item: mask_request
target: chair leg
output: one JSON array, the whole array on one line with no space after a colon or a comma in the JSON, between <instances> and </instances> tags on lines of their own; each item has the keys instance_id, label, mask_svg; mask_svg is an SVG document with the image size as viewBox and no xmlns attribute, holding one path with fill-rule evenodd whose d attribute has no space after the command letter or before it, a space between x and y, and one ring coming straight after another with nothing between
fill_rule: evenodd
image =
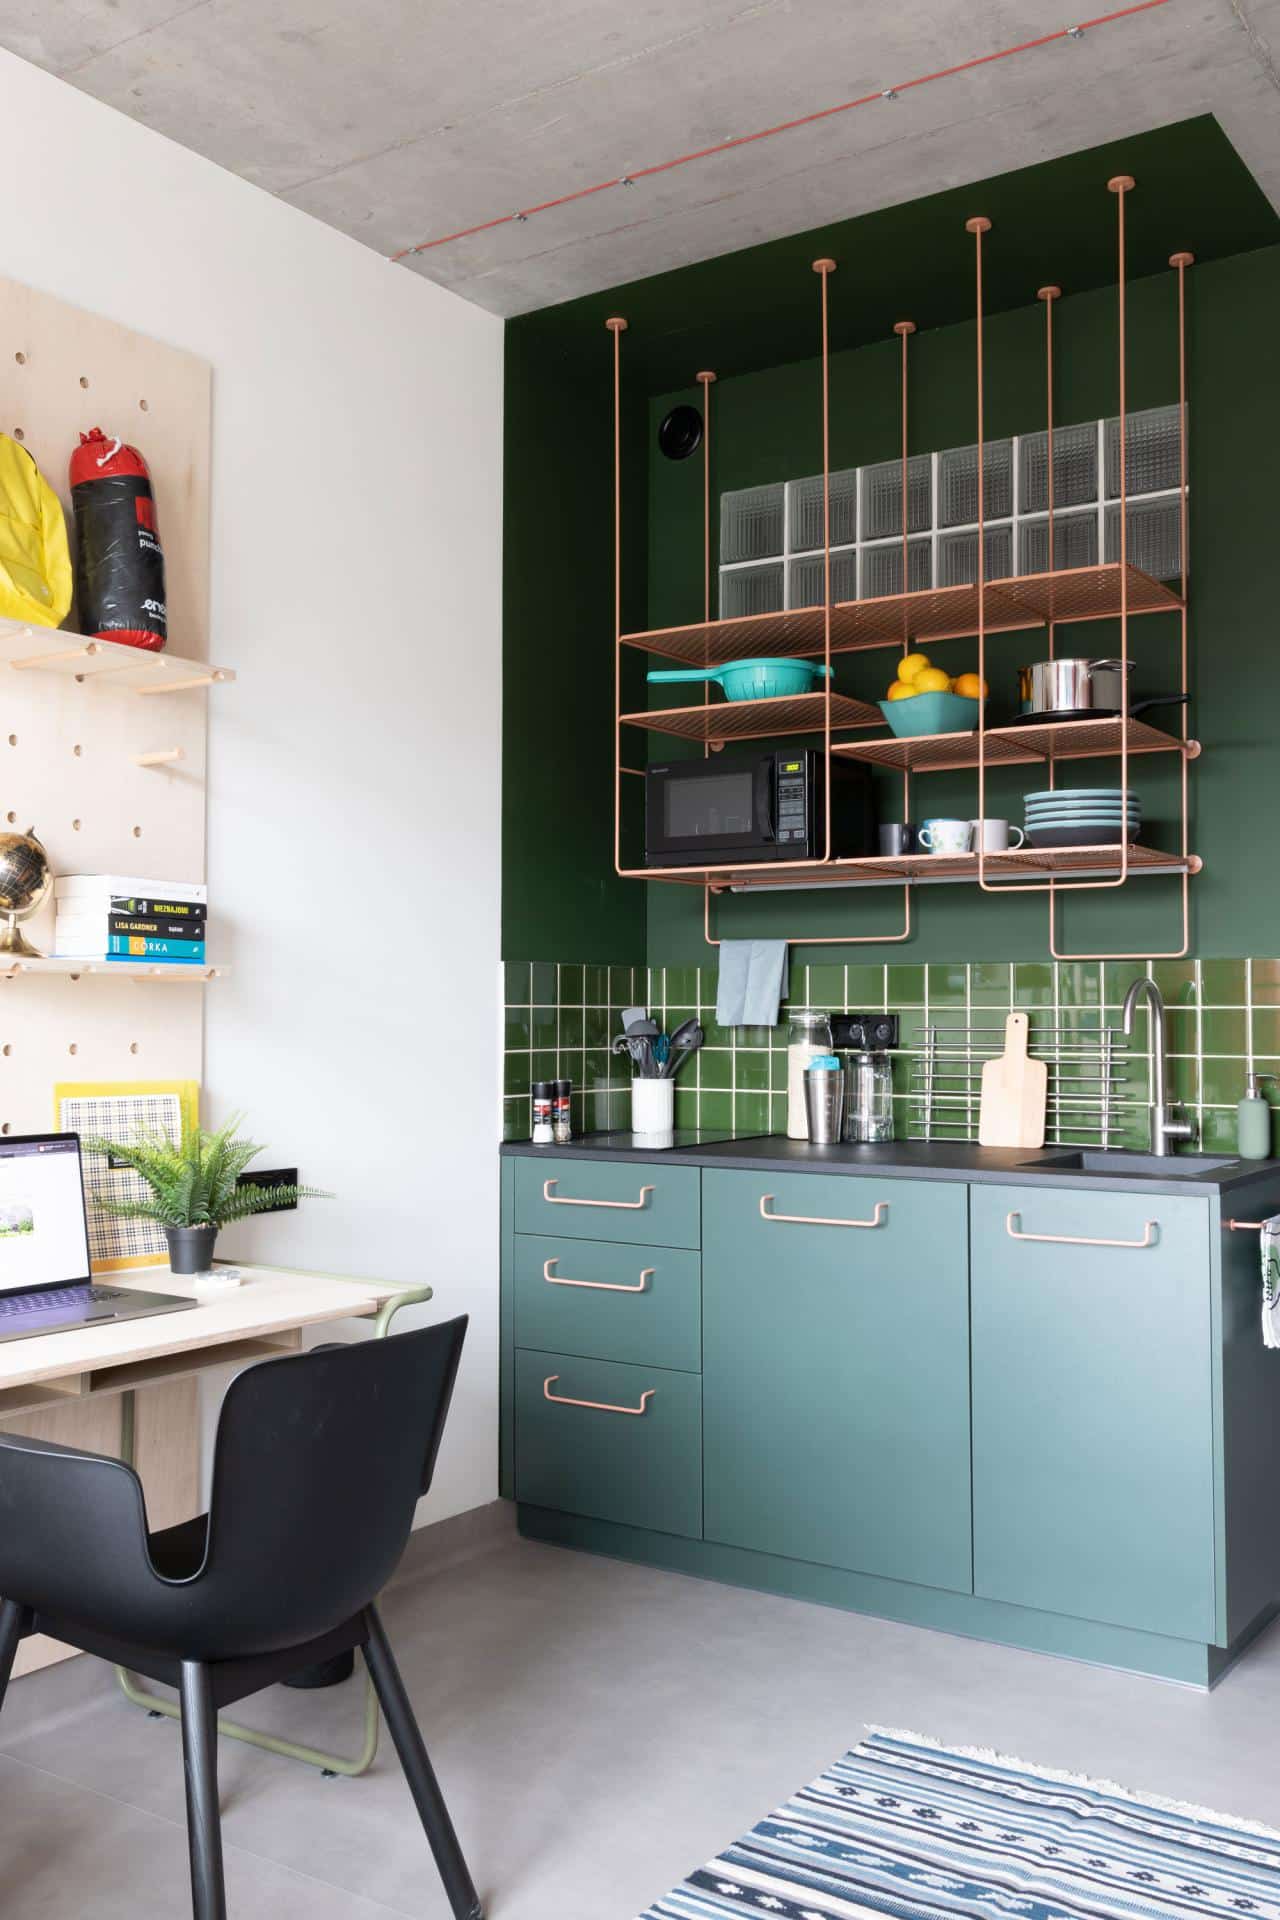
<instances>
[{"instance_id":1,"label":"chair leg","mask_svg":"<svg viewBox=\"0 0 1280 1920\"><path fill-rule=\"evenodd\" d=\"M208 1669L199 1662L182 1662L180 1691L189 1847L191 1871L193 1920L227 1920L217 1779L217 1718Z\"/></svg>"},{"instance_id":2,"label":"chair leg","mask_svg":"<svg viewBox=\"0 0 1280 1920\"><path fill-rule=\"evenodd\" d=\"M368 1637L364 1652L382 1710L434 1856L455 1920L482 1920L483 1910L424 1745L417 1721L376 1609L370 1606L365 1615Z\"/></svg>"},{"instance_id":3,"label":"chair leg","mask_svg":"<svg viewBox=\"0 0 1280 1920\"><path fill-rule=\"evenodd\" d=\"M0 1709L3 1706L19 1642L27 1626L27 1610L12 1601L0 1601Z\"/></svg>"}]
</instances>

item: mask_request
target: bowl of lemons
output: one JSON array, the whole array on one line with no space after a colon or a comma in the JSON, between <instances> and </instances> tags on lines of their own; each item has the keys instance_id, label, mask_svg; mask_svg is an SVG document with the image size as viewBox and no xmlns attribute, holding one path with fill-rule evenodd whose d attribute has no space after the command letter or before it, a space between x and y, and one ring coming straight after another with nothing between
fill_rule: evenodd
<instances>
[{"instance_id":1,"label":"bowl of lemons","mask_svg":"<svg viewBox=\"0 0 1280 1920\"><path fill-rule=\"evenodd\" d=\"M897 675L879 706L893 734L900 738L973 731L977 728L982 705L988 694L988 686L976 673L966 672L954 677L933 666L927 655L917 651L904 656L898 663Z\"/></svg>"}]
</instances>

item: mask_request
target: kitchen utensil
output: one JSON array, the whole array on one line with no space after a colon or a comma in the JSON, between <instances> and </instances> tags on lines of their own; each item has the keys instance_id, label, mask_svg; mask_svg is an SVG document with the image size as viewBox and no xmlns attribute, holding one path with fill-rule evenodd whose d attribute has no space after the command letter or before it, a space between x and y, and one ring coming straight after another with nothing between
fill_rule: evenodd
<instances>
[{"instance_id":1,"label":"kitchen utensil","mask_svg":"<svg viewBox=\"0 0 1280 1920\"><path fill-rule=\"evenodd\" d=\"M918 694L894 701L879 701L879 706L892 733L899 738L974 731L979 723L980 700L938 691Z\"/></svg>"},{"instance_id":2,"label":"kitchen utensil","mask_svg":"<svg viewBox=\"0 0 1280 1920\"><path fill-rule=\"evenodd\" d=\"M929 853L939 855L958 855L970 851L972 834L971 824L966 820L939 818L925 821L918 836L921 849Z\"/></svg>"},{"instance_id":3,"label":"kitchen utensil","mask_svg":"<svg viewBox=\"0 0 1280 1920\"><path fill-rule=\"evenodd\" d=\"M1047 1089L1047 1065L1028 1056L1029 1020L1027 1014L1015 1012L1006 1017L1004 1054L983 1065L979 1125L979 1143L984 1146L1040 1148L1044 1142Z\"/></svg>"},{"instance_id":4,"label":"kitchen utensil","mask_svg":"<svg viewBox=\"0 0 1280 1920\"><path fill-rule=\"evenodd\" d=\"M911 823L890 823L880 825L877 830L879 856L884 857L901 857L911 854L916 848L917 830Z\"/></svg>"},{"instance_id":5,"label":"kitchen utensil","mask_svg":"<svg viewBox=\"0 0 1280 1920\"><path fill-rule=\"evenodd\" d=\"M890 1055L884 1051L867 1050L849 1054L846 1070L846 1095L843 1137L846 1142L863 1144L888 1142L894 1138L892 1065Z\"/></svg>"},{"instance_id":6,"label":"kitchen utensil","mask_svg":"<svg viewBox=\"0 0 1280 1920\"><path fill-rule=\"evenodd\" d=\"M1027 724L1034 720L1115 717L1122 711L1125 664L1116 658L1090 660L1078 657L1036 662L1018 669L1019 700L1022 711L1013 724ZM1129 703L1131 719L1153 706L1185 704L1186 695L1153 696ZM1130 660L1126 669L1131 677L1134 663Z\"/></svg>"},{"instance_id":7,"label":"kitchen utensil","mask_svg":"<svg viewBox=\"0 0 1280 1920\"><path fill-rule=\"evenodd\" d=\"M663 1077L673 1079L689 1056L703 1045L705 1036L704 1031L695 1016L681 1024L669 1038L668 1055L660 1070Z\"/></svg>"},{"instance_id":8,"label":"kitchen utensil","mask_svg":"<svg viewBox=\"0 0 1280 1920\"><path fill-rule=\"evenodd\" d=\"M731 663L718 667L651 670L646 677L650 684L714 681L720 685L728 702L791 696L813 692L833 669L810 661L777 657L763 657Z\"/></svg>"},{"instance_id":9,"label":"kitchen utensil","mask_svg":"<svg viewBox=\"0 0 1280 1920\"><path fill-rule=\"evenodd\" d=\"M674 1124L674 1082L670 1078L654 1077L638 1077L631 1083L632 1132L649 1134L671 1132Z\"/></svg>"},{"instance_id":10,"label":"kitchen utensil","mask_svg":"<svg viewBox=\"0 0 1280 1920\"><path fill-rule=\"evenodd\" d=\"M660 1074L668 1061L670 1052L670 1036L665 1033L661 1033L653 1045L653 1057Z\"/></svg>"},{"instance_id":11,"label":"kitchen utensil","mask_svg":"<svg viewBox=\"0 0 1280 1920\"><path fill-rule=\"evenodd\" d=\"M814 1145L829 1145L839 1143L842 1133L846 1075L836 1055L824 1054L812 1059L804 1073L804 1086L808 1140Z\"/></svg>"},{"instance_id":12,"label":"kitchen utensil","mask_svg":"<svg viewBox=\"0 0 1280 1920\"><path fill-rule=\"evenodd\" d=\"M625 1033L636 1023L648 1018L648 1010L644 1007L631 1007L622 1009L621 1018L622 1031Z\"/></svg>"},{"instance_id":13,"label":"kitchen utensil","mask_svg":"<svg viewBox=\"0 0 1280 1920\"><path fill-rule=\"evenodd\" d=\"M1023 830L1006 820L989 818L984 820L973 820L969 822L971 833L971 845L976 848L980 844L985 852L1001 852L1009 850L1011 832L1019 837L1014 843L1014 849L1021 846L1025 837Z\"/></svg>"}]
</instances>

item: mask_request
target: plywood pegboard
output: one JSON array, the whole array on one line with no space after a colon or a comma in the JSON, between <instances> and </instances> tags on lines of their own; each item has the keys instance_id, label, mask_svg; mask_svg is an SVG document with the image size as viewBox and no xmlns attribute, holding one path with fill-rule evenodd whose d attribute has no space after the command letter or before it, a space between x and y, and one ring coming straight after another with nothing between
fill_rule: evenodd
<instances>
[{"instance_id":1,"label":"plywood pegboard","mask_svg":"<svg viewBox=\"0 0 1280 1920\"><path fill-rule=\"evenodd\" d=\"M40 650L42 629L32 647L17 623L0 621L0 830L35 828L57 873L108 872L160 881L204 878L207 693L203 688L144 697L106 672L51 671L13 664ZM165 558L169 637L174 652L196 662L208 659L211 368L198 358L17 283L0 279L0 429L20 438L63 503L74 553L67 466L80 434L95 426L138 446L150 467ZM60 1080L203 1079L203 1009L199 970L180 976L173 977L45 976L24 972L0 980L0 1128L12 1133L46 1130L52 1123L52 1088ZM53 900L22 929L37 950L53 952ZM157 764L138 765L140 756L175 755Z\"/></svg>"}]
</instances>

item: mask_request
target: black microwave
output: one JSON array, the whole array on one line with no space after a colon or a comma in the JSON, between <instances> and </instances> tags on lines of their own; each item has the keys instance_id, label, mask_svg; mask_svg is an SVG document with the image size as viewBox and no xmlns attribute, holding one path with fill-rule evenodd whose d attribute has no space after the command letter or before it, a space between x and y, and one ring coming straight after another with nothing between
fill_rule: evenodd
<instances>
[{"instance_id":1,"label":"black microwave","mask_svg":"<svg viewBox=\"0 0 1280 1920\"><path fill-rule=\"evenodd\" d=\"M704 758L652 764L646 769L646 864L655 867L821 859L825 853L826 797L823 756L812 748L798 751L724 752ZM831 760L832 856L859 857L873 853L875 836L871 781L867 767L855 761Z\"/></svg>"}]
</instances>

